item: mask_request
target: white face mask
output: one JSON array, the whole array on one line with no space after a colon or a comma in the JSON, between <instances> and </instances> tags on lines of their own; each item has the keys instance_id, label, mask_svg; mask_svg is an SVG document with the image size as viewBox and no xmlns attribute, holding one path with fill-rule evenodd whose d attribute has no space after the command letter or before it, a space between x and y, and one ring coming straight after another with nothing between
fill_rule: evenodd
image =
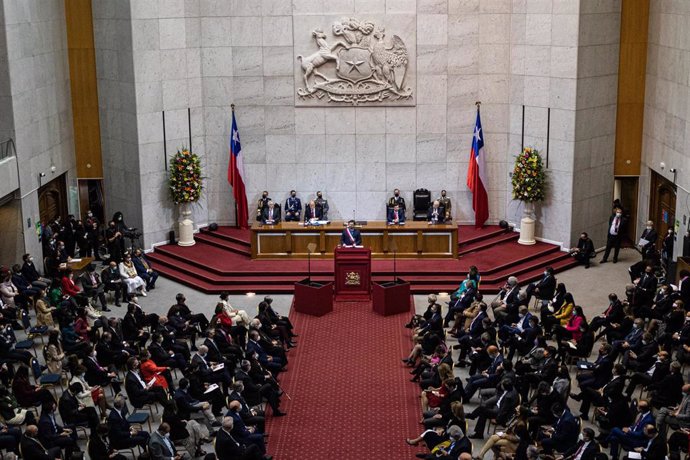
<instances>
[{"instance_id":1,"label":"white face mask","mask_svg":"<svg viewBox=\"0 0 690 460\"><path fill-rule=\"evenodd\" d=\"M621 217L622 215L622 213L616 213L617 218L618 217Z\"/></svg>"},{"instance_id":2,"label":"white face mask","mask_svg":"<svg viewBox=\"0 0 690 460\"><path fill-rule=\"evenodd\" d=\"M580 433L578 436L578 440L580 441L584 441L584 437L583 433Z\"/></svg>"},{"instance_id":3,"label":"white face mask","mask_svg":"<svg viewBox=\"0 0 690 460\"><path fill-rule=\"evenodd\" d=\"M647 226L646 229L648 230L652 230L652 227L651 226Z\"/></svg>"}]
</instances>

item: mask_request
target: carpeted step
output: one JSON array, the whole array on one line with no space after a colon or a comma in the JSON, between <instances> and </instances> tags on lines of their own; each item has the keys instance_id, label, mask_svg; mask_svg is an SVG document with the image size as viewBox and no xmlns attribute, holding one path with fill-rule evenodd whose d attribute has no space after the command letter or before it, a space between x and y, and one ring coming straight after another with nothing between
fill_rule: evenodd
<instances>
[{"instance_id":1,"label":"carpeted step","mask_svg":"<svg viewBox=\"0 0 690 460\"><path fill-rule=\"evenodd\" d=\"M461 245L459 247L458 255L462 256L489 248L497 244L519 240L519 234L514 232L501 232L490 237L472 242L472 243Z\"/></svg>"},{"instance_id":2,"label":"carpeted step","mask_svg":"<svg viewBox=\"0 0 690 460\"><path fill-rule=\"evenodd\" d=\"M195 241L199 242L203 242L217 247L226 250L233 252L246 257L251 257L251 248L234 240L228 239L218 234L211 232L204 232L195 235Z\"/></svg>"},{"instance_id":3,"label":"carpeted step","mask_svg":"<svg viewBox=\"0 0 690 460\"><path fill-rule=\"evenodd\" d=\"M461 248L464 246L472 244L501 234L507 231L496 225L492 225L477 229L473 226L463 225L458 225L458 243Z\"/></svg>"},{"instance_id":4,"label":"carpeted step","mask_svg":"<svg viewBox=\"0 0 690 460\"><path fill-rule=\"evenodd\" d=\"M250 230L244 229L239 229L231 227L221 226L215 231L209 231L207 227L200 228L199 234L212 235L238 244L250 248L251 246L251 234Z\"/></svg>"}]
</instances>

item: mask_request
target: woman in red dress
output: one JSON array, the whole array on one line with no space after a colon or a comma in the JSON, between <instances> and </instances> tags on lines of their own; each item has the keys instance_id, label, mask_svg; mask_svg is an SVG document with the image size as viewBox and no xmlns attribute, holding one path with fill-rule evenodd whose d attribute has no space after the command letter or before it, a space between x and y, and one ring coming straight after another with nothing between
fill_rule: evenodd
<instances>
[{"instance_id":1,"label":"woman in red dress","mask_svg":"<svg viewBox=\"0 0 690 460\"><path fill-rule=\"evenodd\" d=\"M451 392L450 387L455 385L455 382L453 378L449 378L444 380L440 387L435 389L431 388L423 391L421 397L422 413L428 412L430 408L439 408L443 401Z\"/></svg>"},{"instance_id":2,"label":"woman in red dress","mask_svg":"<svg viewBox=\"0 0 690 460\"><path fill-rule=\"evenodd\" d=\"M172 377L170 373L170 368L157 366L155 362L151 358L151 353L147 350L143 350L140 355L140 370L141 376L145 383L148 383L151 379L155 379L155 383L152 385L161 387L167 391L171 391L172 385Z\"/></svg>"}]
</instances>

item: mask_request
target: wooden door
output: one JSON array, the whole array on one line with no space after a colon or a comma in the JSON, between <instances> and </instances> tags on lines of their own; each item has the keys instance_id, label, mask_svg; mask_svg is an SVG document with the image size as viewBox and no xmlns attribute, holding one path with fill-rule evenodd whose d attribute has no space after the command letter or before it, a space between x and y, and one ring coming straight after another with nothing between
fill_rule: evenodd
<instances>
[{"instance_id":1,"label":"wooden door","mask_svg":"<svg viewBox=\"0 0 690 460\"><path fill-rule=\"evenodd\" d=\"M676 186L665 178L653 172L650 193L650 219L654 221L655 227L660 237L657 243L657 247L660 247L664 236L669 228L674 229L675 221L676 197Z\"/></svg>"},{"instance_id":2,"label":"wooden door","mask_svg":"<svg viewBox=\"0 0 690 460\"><path fill-rule=\"evenodd\" d=\"M61 216L66 219L67 213L67 196L66 192L65 175L61 176L40 187L38 191L39 211L41 222L46 223L52 222L56 217Z\"/></svg>"}]
</instances>

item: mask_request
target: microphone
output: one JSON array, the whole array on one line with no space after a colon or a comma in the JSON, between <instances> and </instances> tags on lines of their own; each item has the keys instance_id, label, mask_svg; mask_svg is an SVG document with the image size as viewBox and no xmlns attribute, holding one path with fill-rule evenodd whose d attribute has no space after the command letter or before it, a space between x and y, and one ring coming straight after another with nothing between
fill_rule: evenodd
<instances>
[{"instance_id":1,"label":"microphone","mask_svg":"<svg viewBox=\"0 0 690 460\"><path fill-rule=\"evenodd\" d=\"M353 219L356 225L356 218L355 209L353 209Z\"/></svg>"}]
</instances>

